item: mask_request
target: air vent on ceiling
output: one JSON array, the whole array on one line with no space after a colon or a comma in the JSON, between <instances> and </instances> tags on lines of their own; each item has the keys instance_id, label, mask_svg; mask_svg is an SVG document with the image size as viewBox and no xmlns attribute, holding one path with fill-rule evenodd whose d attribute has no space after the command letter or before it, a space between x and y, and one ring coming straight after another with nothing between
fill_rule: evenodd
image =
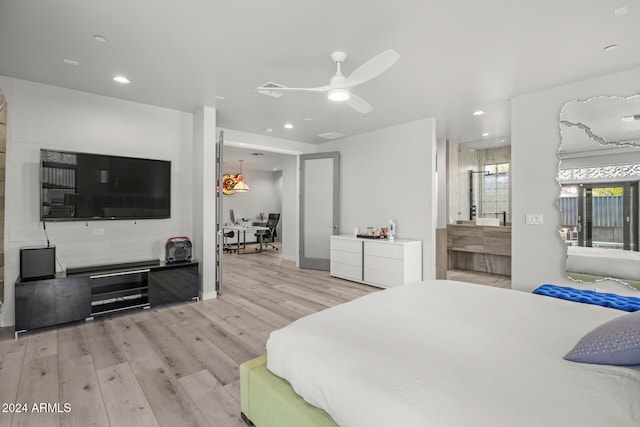
<instances>
[{"instance_id":1,"label":"air vent on ceiling","mask_svg":"<svg viewBox=\"0 0 640 427\"><path fill-rule=\"evenodd\" d=\"M346 136L347 135L337 132L325 132L327 133L319 134L318 136L329 140L338 139Z\"/></svg>"},{"instance_id":2,"label":"air vent on ceiling","mask_svg":"<svg viewBox=\"0 0 640 427\"><path fill-rule=\"evenodd\" d=\"M276 98L278 98L286 94L286 91L280 90L270 90L267 88L282 88L286 87L272 82L268 82L258 87L261 89L255 89L258 93Z\"/></svg>"}]
</instances>

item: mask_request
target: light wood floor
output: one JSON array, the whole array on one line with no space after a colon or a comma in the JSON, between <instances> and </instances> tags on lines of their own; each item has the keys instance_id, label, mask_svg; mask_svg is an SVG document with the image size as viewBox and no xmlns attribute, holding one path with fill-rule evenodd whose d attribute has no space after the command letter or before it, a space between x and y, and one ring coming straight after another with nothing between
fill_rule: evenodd
<instances>
[{"instance_id":1,"label":"light wood floor","mask_svg":"<svg viewBox=\"0 0 640 427\"><path fill-rule=\"evenodd\" d=\"M216 299L158 309L133 311L123 314L24 335L19 338L0 341L0 403L26 405L27 413L0 412L0 426L210 426L214 427L245 426L239 418L239 364L264 353L269 333L300 317L378 290L372 287L332 278L325 272L297 269L293 262L282 260L276 250L258 254L225 256L223 295ZM451 279L473 281L474 276L456 274ZM495 285L490 278L476 277L477 281ZM0 409L15 410L15 406ZM37 408L46 412L33 412Z\"/></svg>"},{"instance_id":2,"label":"light wood floor","mask_svg":"<svg viewBox=\"0 0 640 427\"><path fill-rule=\"evenodd\" d=\"M220 427L245 425L239 418L239 364L264 353L269 333L300 317L372 292L378 289L329 277L327 272L296 269L293 262L282 260L274 250L260 254L225 256L224 292L218 299L177 305L169 308L133 311L120 315L24 335L16 340L10 339L0 342L0 403L27 404L27 413L0 412L0 426L207 426ZM34 412L44 402L47 412ZM65 404L70 404L70 411L65 412Z\"/></svg>"}]
</instances>

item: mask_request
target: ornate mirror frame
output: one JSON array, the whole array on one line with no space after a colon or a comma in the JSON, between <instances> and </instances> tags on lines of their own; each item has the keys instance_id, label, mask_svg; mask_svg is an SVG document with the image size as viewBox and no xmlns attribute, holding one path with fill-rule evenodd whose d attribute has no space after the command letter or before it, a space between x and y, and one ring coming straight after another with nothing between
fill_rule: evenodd
<instances>
[{"instance_id":1,"label":"ornate mirror frame","mask_svg":"<svg viewBox=\"0 0 640 427\"><path fill-rule=\"evenodd\" d=\"M565 248L565 272L570 279L580 282L594 282L613 280L622 283L636 291L640 291L640 259L638 231L640 227L638 216L640 209L640 200L638 188L640 180L640 94L628 97L610 96L600 96L584 100L574 100L565 104L560 111L559 120L561 142L558 152L559 163L557 179L560 186L560 192L557 203L562 218L560 236Z\"/></svg>"}]
</instances>

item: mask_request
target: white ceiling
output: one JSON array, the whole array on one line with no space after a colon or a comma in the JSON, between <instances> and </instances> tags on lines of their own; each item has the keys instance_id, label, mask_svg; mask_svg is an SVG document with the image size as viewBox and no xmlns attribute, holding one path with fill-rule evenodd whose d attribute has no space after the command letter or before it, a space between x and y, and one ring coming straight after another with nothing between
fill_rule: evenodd
<instances>
[{"instance_id":1,"label":"white ceiling","mask_svg":"<svg viewBox=\"0 0 640 427\"><path fill-rule=\"evenodd\" d=\"M326 141L316 135L331 131L351 135L427 117L437 117L438 138L449 138L461 143L509 143L510 132L509 101L512 97L579 80L640 66L640 0L398 0L393 2L357 0L344 1L256 0L211 1L125 0L0 0L0 74L190 112L204 105L216 107L219 127L312 143ZM255 93L255 88L268 81L299 87L324 85L336 71L329 54L340 49L349 55L342 68L345 76L368 59L389 48L400 54L400 60L382 75L353 90L375 109L365 117L316 93L294 92L277 99ZM117 74L125 74L132 82L124 87L110 80ZM603 47L617 43L618 49L604 53ZM105 36L107 43L95 42L93 35ZM626 7L628 14L616 17L619 8ZM288 121L296 127L288 131L281 126ZM487 112L482 116L471 116L478 108ZM76 61L79 65L68 65L64 60Z\"/></svg>"},{"instance_id":2,"label":"white ceiling","mask_svg":"<svg viewBox=\"0 0 640 427\"><path fill-rule=\"evenodd\" d=\"M290 155L262 150L249 149L238 147L225 145L223 155L224 164L223 171L226 173L238 173L240 170L240 161L242 161L242 169L249 171L253 170L268 171L272 172L277 171L282 171L286 157Z\"/></svg>"}]
</instances>

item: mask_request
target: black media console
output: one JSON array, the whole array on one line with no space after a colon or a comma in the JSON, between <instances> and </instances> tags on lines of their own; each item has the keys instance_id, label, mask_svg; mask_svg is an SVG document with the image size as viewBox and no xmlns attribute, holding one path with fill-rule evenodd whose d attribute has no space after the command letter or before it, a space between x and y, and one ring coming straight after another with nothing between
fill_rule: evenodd
<instances>
[{"instance_id":1,"label":"black media console","mask_svg":"<svg viewBox=\"0 0 640 427\"><path fill-rule=\"evenodd\" d=\"M198 299L198 262L189 262L169 263L153 260L145 261L95 266L71 268L51 279L33 280L26 281L19 277L16 282L15 293L15 326L16 336L21 332L75 321L84 320L126 309L155 307L167 304Z\"/></svg>"}]
</instances>

